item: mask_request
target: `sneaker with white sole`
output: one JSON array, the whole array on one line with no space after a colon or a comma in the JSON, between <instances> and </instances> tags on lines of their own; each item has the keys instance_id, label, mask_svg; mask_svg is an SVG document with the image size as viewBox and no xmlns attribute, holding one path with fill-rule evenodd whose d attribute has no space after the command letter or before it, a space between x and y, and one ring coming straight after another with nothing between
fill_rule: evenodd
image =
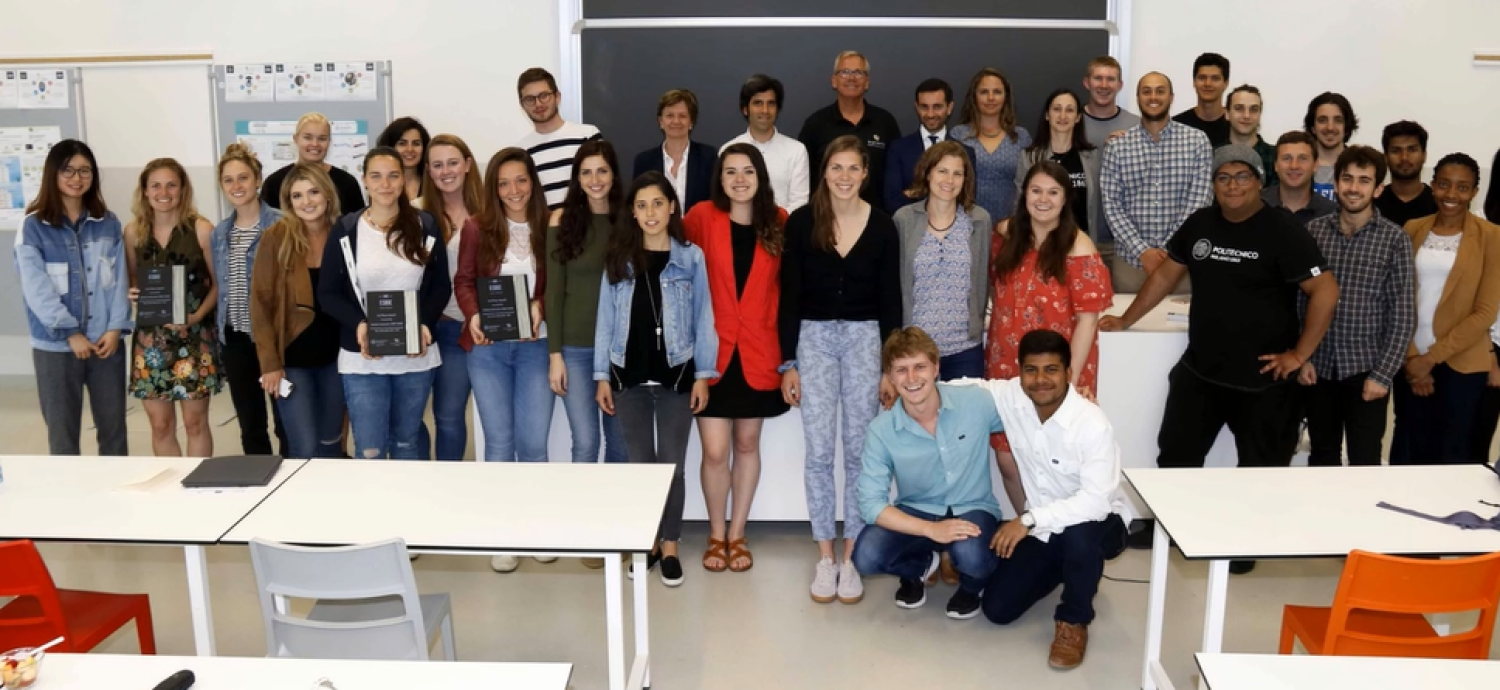
<instances>
[{"instance_id":1,"label":"sneaker with white sole","mask_svg":"<svg viewBox=\"0 0 1500 690\"><path fill-rule=\"evenodd\" d=\"M496 572L501 573L507 573L515 571L519 566L519 558L514 556L502 556L493 556L490 563L492 569Z\"/></svg>"},{"instance_id":2,"label":"sneaker with white sole","mask_svg":"<svg viewBox=\"0 0 1500 690\"><path fill-rule=\"evenodd\" d=\"M537 562L542 563L550 563L555 562L559 558L556 556L537 556L539 557L534 557Z\"/></svg>"},{"instance_id":3,"label":"sneaker with white sole","mask_svg":"<svg viewBox=\"0 0 1500 690\"><path fill-rule=\"evenodd\" d=\"M838 578L837 598L841 604L855 604L861 602L864 592L862 583L859 573L850 560L846 560L840 567Z\"/></svg>"},{"instance_id":4,"label":"sneaker with white sole","mask_svg":"<svg viewBox=\"0 0 1500 690\"><path fill-rule=\"evenodd\" d=\"M831 603L837 598L839 569L831 558L822 558L816 565L815 578L810 588L811 599L818 603Z\"/></svg>"}]
</instances>

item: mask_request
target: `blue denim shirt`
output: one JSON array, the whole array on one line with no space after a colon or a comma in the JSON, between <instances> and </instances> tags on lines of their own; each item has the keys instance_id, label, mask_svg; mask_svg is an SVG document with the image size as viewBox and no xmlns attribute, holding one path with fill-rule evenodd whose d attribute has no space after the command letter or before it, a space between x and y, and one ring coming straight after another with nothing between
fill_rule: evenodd
<instances>
[{"instance_id":1,"label":"blue denim shirt","mask_svg":"<svg viewBox=\"0 0 1500 690\"><path fill-rule=\"evenodd\" d=\"M77 228L55 227L32 214L27 216L15 239L14 256L25 305L32 348L50 352L70 352L67 338L80 332L93 343L110 330L126 332L133 328L128 292L129 284L121 223L113 213L107 212L103 217L80 219Z\"/></svg>"},{"instance_id":2,"label":"blue denim shirt","mask_svg":"<svg viewBox=\"0 0 1500 690\"><path fill-rule=\"evenodd\" d=\"M231 210L230 215L215 226L212 233L210 246L212 257L214 276L220 288L217 293L217 304L216 315L218 334L221 343L227 342L226 322L228 311L228 297L227 284L230 236L237 214ZM262 201L260 205L260 213L259 222L260 232L251 242L246 255L246 273L252 273L259 242L265 231L281 217L282 213Z\"/></svg>"},{"instance_id":3,"label":"blue denim shirt","mask_svg":"<svg viewBox=\"0 0 1500 690\"><path fill-rule=\"evenodd\" d=\"M673 367L681 366L691 357L695 364L694 379L712 379L720 376L713 368L717 363L718 343L709 291L704 254L698 246L671 241L669 262L661 274L663 315L662 324L668 364ZM597 314L593 368L595 381L609 380L610 365L624 367L635 281L633 277L613 284L603 275Z\"/></svg>"}]
</instances>

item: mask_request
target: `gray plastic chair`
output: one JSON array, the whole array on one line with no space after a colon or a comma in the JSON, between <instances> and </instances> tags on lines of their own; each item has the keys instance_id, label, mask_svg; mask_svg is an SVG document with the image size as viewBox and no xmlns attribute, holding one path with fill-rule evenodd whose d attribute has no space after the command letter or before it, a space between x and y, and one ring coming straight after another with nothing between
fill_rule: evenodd
<instances>
[{"instance_id":1,"label":"gray plastic chair","mask_svg":"<svg viewBox=\"0 0 1500 690\"><path fill-rule=\"evenodd\" d=\"M441 634L445 659L456 661L449 594L418 595L405 541L398 539L346 547L307 548L254 539L249 544L260 596L268 657L398 660L429 660L429 643L435 634ZM288 597L316 600L306 617L295 617L289 612Z\"/></svg>"}]
</instances>

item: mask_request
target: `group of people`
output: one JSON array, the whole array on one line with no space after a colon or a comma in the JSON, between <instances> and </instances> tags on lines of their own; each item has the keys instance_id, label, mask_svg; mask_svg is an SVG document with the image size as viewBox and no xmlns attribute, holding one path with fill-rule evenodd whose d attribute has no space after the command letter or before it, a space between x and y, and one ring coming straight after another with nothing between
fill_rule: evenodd
<instances>
[{"instance_id":1,"label":"group of people","mask_svg":"<svg viewBox=\"0 0 1500 690\"><path fill-rule=\"evenodd\" d=\"M1173 83L1158 72L1138 80L1139 116L1119 108L1120 64L1104 56L1086 66L1083 96L1063 87L1048 95L1034 134L1018 125L1008 78L991 67L976 73L952 129L953 88L934 78L914 90L920 130L903 137L890 113L865 101L871 66L857 51L837 56L830 83L837 101L809 116L796 139L777 131L782 83L756 74L740 90L747 132L716 149L690 139L699 103L685 88L665 92L657 109L664 143L637 155L627 180L614 147L595 127L562 119L557 81L540 67L520 74L516 95L534 130L480 166L464 140L403 116L383 131L357 177L327 163L330 122L311 112L296 124L297 162L267 175L246 145L230 144L217 165L221 190L235 211L215 226L197 212L188 175L174 159L155 159L141 172L127 224L104 207L93 151L75 139L54 146L15 246L51 453L78 454L83 390L88 390L101 453L125 455L124 398L142 399L157 455L180 455L175 416L181 407L189 456L214 453L205 418L210 397L228 384L247 453L318 457L461 460L469 438L464 415L472 397L483 430L480 461L545 461L555 398L564 403L575 462L665 463L677 468L650 563L669 587L680 584L685 451L696 419L710 534L701 562L706 571L748 571L754 564L745 529L759 477L762 423L799 406L805 437L805 488L817 557L809 594L817 603L861 601L863 573L897 574L899 607L919 607L935 574L958 587L947 614L1007 623L1062 584L1053 666L1081 664L1102 565L1126 544L1114 434L1097 405L1097 332L1128 328L1171 293L1194 293L1188 349L1170 377L1158 465L1199 466L1222 425L1230 425L1244 466L1288 464L1305 410L1315 464L1358 464L1379 463L1387 399L1397 398L1393 462L1465 462L1485 456L1500 408L1500 371L1490 339L1500 296L1500 229L1468 210L1480 182L1477 163L1462 153L1444 157L1424 185L1427 133L1411 121L1386 127L1382 152L1348 143L1358 124L1347 98L1325 93L1309 104L1305 128L1267 144L1258 133L1263 98L1253 85L1227 91L1229 61L1206 53L1193 65L1197 105L1172 119ZM370 354L366 294L407 291L420 314L420 352L405 357ZM534 338L492 341L481 327L479 281L492 276L524 276ZM185 266L186 323L136 328L130 314L142 266ZM1016 518L1004 524L988 473L991 447ZM835 444L843 443L843 541L838 541ZM1117 291L1139 293L1121 317L1104 316ZM516 558L495 557L496 571L515 570ZM422 420L430 398L435 429Z\"/></svg>"}]
</instances>

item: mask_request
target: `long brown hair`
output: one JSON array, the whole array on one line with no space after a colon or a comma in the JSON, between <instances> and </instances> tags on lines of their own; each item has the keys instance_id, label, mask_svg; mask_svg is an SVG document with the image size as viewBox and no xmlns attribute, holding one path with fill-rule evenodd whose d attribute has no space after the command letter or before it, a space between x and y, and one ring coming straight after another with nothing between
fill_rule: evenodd
<instances>
[{"instance_id":1,"label":"long brown hair","mask_svg":"<svg viewBox=\"0 0 1500 690\"><path fill-rule=\"evenodd\" d=\"M905 197L916 200L927 197L930 193L928 178L932 171L944 158L951 157L961 158L964 176L964 181L955 202L966 211L971 211L975 202L976 172L964 145L956 141L948 140L931 145L920 158L915 169L912 183L904 193Z\"/></svg>"},{"instance_id":2,"label":"long brown hair","mask_svg":"<svg viewBox=\"0 0 1500 690\"><path fill-rule=\"evenodd\" d=\"M144 248L152 237L154 228L154 211L149 204L147 184L148 179L153 172L164 169L172 171L178 178L182 189L177 210L177 218L174 228L195 232L196 223L201 217L195 206L191 183L183 166L173 158L158 158L147 163L138 177L138 184L132 202L133 225L137 233L137 248Z\"/></svg>"},{"instance_id":3,"label":"long brown hair","mask_svg":"<svg viewBox=\"0 0 1500 690\"><path fill-rule=\"evenodd\" d=\"M990 67L984 67L971 79L960 116L960 124L969 126L973 131L974 136L979 137L979 112L977 102L977 91L982 80L987 77L994 77L1000 80L1005 93L1004 101L998 115L1000 127L1009 138L1016 138L1016 118L1013 93L1010 81L1000 70Z\"/></svg>"},{"instance_id":4,"label":"long brown hair","mask_svg":"<svg viewBox=\"0 0 1500 690\"><path fill-rule=\"evenodd\" d=\"M731 202L723 187L723 173L726 159L732 155L744 155L749 159L755 172L757 189L751 201L752 225L760 245L770 256L779 256L783 246L783 222L777 205L764 158L755 146L743 142L729 145L721 153L715 166L715 174L710 200L716 208L727 213L731 208Z\"/></svg>"},{"instance_id":5,"label":"long brown hair","mask_svg":"<svg viewBox=\"0 0 1500 690\"><path fill-rule=\"evenodd\" d=\"M284 213L278 221L265 231L267 236L278 238L279 244L276 258L283 269L290 270L304 262L310 247L306 224L295 212L291 197L294 185L301 181L309 181L316 187L326 200L324 220L330 230L341 214L340 204L338 195L329 175L322 168L320 164L297 163L292 166L282 185L279 200Z\"/></svg>"},{"instance_id":6,"label":"long brown hair","mask_svg":"<svg viewBox=\"0 0 1500 690\"><path fill-rule=\"evenodd\" d=\"M991 263L994 276L1005 279L1020 266L1026 254L1033 246L1035 239L1029 207L1025 200L1025 194L1033 178L1042 175L1052 178L1064 190L1058 225L1038 249L1037 269L1042 276L1064 284L1066 280L1066 260L1079 233L1079 229L1072 212L1072 197L1074 193L1069 174L1060 164L1044 159L1032 166L1027 172L1022 189L1020 202L1010 220L1008 234L1000 250Z\"/></svg>"},{"instance_id":7,"label":"long brown hair","mask_svg":"<svg viewBox=\"0 0 1500 690\"><path fill-rule=\"evenodd\" d=\"M94 153L84 142L74 139L66 139L53 146L45 159L40 192L27 206L24 213L37 215L42 221L60 229L66 222L66 210L58 181L59 175L75 155L87 158L92 174L90 184L83 194L82 205L87 217L102 218L108 211L100 189L100 172Z\"/></svg>"},{"instance_id":8,"label":"long brown hair","mask_svg":"<svg viewBox=\"0 0 1500 690\"><path fill-rule=\"evenodd\" d=\"M859 154L866 176L861 188L870 183L869 174L869 155L864 143L856 135L843 135L834 139L826 148L822 157L824 168L823 180L812 193L811 202L814 224L811 238L814 248L825 251L834 251L836 246L835 218L826 170L834 155L846 152L855 152Z\"/></svg>"},{"instance_id":9,"label":"long brown hair","mask_svg":"<svg viewBox=\"0 0 1500 690\"><path fill-rule=\"evenodd\" d=\"M579 179L582 162L592 156L601 156L612 173L608 215L611 226L617 224L624 201L622 171L613 145L605 139L595 139L583 143L576 152L571 167L571 176L563 203L554 255L562 263L566 263L582 254L589 227L592 213L587 195L583 189Z\"/></svg>"},{"instance_id":10,"label":"long brown hair","mask_svg":"<svg viewBox=\"0 0 1500 690\"><path fill-rule=\"evenodd\" d=\"M646 251L644 247L643 231L632 214L621 214L605 257L605 274L612 285L632 277L632 271L644 271L646 264ZM643 190L656 187L674 207L668 220L667 229L669 240L683 246L687 244L680 203L673 187L661 172L648 171L635 179L625 197L632 207L637 196Z\"/></svg>"},{"instance_id":11,"label":"long brown hair","mask_svg":"<svg viewBox=\"0 0 1500 690\"><path fill-rule=\"evenodd\" d=\"M397 197L398 212L394 224L386 234L387 247L399 256L418 266L425 266L431 257L426 245L426 237L419 211L412 205L406 194L404 183ZM397 168L404 176L404 168L400 156L394 149L387 147L375 147L364 157L363 168L368 173L371 160L382 157L387 157L395 161Z\"/></svg>"},{"instance_id":12,"label":"long brown hair","mask_svg":"<svg viewBox=\"0 0 1500 690\"><path fill-rule=\"evenodd\" d=\"M484 210L473 220L479 232L479 262L481 266L502 265L508 246L509 230L504 202L498 198L498 186L500 170L507 163L518 162L523 164L532 185L526 207L526 220L530 234L532 254L538 271L543 268L545 261L544 244L549 211L534 160L525 150L518 147L509 147L498 152L490 159L486 167L483 185L490 196L484 206Z\"/></svg>"},{"instance_id":13,"label":"long brown hair","mask_svg":"<svg viewBox=\"0 0 1500 690\"><path fill-rule=\"evenodd\" d=\"M431 138L430 143L423 148L423 166L430 166L432 148L443 146L455 147L471 167L462 184L462 195L466 209L472 217L480 214L487 206L483 183L477 170L472 152L463 140L453 134L440 134ZM445 244L462 229L453 225L447 214L443 192L437 188L435 180L430 170L423 168L422 173L421 197L424 210L432 214L438 223Z\"/></svg>"}]
</instances>

